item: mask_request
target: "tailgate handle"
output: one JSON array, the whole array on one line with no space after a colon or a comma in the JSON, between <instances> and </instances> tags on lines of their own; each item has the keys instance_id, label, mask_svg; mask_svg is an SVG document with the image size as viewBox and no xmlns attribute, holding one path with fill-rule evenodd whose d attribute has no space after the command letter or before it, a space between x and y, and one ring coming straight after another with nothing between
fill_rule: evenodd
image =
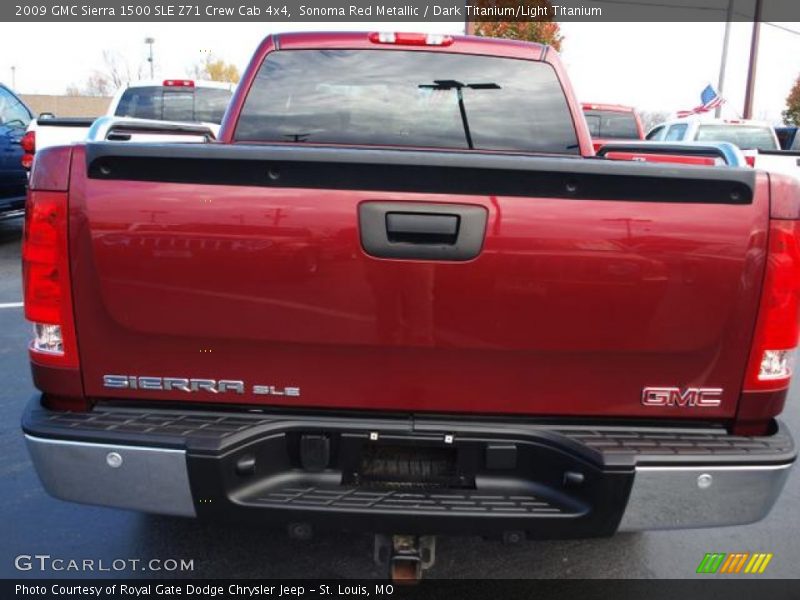
<instances>
[{"instance_id":1,"label":"tailgate handle","mask_svg":"<svg viewBox=\"0 0 800 600\"><path fill-rule=\"evenodd\" d=\"M436 214L388 212L386 218L387 239L391 243L436 244L443 244L454 245L457 239L459 226L459 216L450 214Z\"/></svg>"},{"instance_id":2,"label":"tailgate handle","mask_svg":"<svg viewBox=\"0 0 800 600\"><path fill-rule=\"evenodd\" d=\"M369 255L380 258L449 261L464 261L473 259L479 255L483 246L489 210L479 205L447 203L367 201L360 204L358 210L360 236L363 249Z\"/></svg>"}]
</instances>

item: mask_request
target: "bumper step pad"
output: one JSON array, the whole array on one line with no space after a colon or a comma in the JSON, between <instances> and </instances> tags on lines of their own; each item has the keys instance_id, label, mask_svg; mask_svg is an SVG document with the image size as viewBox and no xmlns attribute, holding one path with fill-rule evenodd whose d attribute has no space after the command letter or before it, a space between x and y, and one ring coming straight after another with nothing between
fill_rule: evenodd
<instances>
[{"instance_id":1,"label":"bumper step pad","mask_svg":"<svg viewBox=\"0 0 800 600\"><path fill-rule=\"evenodd\" d=\"M352 487L286 487L262 494L243 503L275 507L286 506L348 508L370 511L394 511L406 512L410 510L439 511L460 514L486 513L515 515L522 514L547 516L577 514L534 495L496 495L470 491L446 493L438 492L410 492L395 490L374 490Z\"/></svg>"}]
</instances>

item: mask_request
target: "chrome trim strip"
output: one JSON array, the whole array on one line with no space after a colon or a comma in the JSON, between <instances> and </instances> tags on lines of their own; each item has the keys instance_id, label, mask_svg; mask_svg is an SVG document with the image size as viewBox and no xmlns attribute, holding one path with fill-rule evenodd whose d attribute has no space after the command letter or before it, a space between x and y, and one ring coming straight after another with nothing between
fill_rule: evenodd
<instances>
[{"instance_id":1,"label":"chrome trim strip","mask_svg":"<svg viewBox=\"0 0 800 600\"><path fill-rule=\"evenodd\" d=\"M48 493L57 498L74 502L122 508L161 514L181 516L196 516L184 450L90 443L40 438L25 434L27 446L38 475Z\"/></svg>"},{"instance_id":2,"label":"chrome trim strip","mask_svg":"<svg viewBox=\"0 0 800 600\"><path fill-rule=\"evenodd\" d=\"M25 213L25 209L24 208L20 209L15 209L4 213L0 213L0 221L8 220L16 218L23 217Z\"/></svg>"},{"instance_id":3,"label":"chrome trim strip","mask_svg":"<svg viewBox=\"0 0 800 600\"><path fill-rule=\"evenodd\" d=\"M190 135L203 137L208 141L216 140L214 131L208 124L163 121L133 118L105 116L96 119L89 128L86 139L88 141L107 141L109 135L115 131L147 134L180 135Z\"/></svg>"},{"instance_id":4,"label":"chrome trim strip","mask_svg":"<svg viewBox=\"0 0 800 600\"><path fill-rule=\"evenodd\" d=\"M637 467L628 503L618 531L635 531L657 529L677 529L747 524L761 520L769 513L785 483L793 463L778 465L748 466L670 467Z\"/></svg>"}]
</instances>

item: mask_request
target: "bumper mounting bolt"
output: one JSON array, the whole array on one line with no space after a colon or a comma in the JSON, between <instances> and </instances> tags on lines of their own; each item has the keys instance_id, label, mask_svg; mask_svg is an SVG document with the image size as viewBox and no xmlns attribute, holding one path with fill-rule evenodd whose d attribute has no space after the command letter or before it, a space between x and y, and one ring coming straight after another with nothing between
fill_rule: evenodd
<instances>
[{"instance_id":1,"label":"bumper mounting bolt","mask_svg":"<svg viewBox=\"0 0 800 600\"><path fill-rule=\"evenodd\" d=\"M122 456L116 452L109 452L106 457L106 461L108 465L112 468L118 468L122 466L123 460Z\"/></svg>"}]
</instances>

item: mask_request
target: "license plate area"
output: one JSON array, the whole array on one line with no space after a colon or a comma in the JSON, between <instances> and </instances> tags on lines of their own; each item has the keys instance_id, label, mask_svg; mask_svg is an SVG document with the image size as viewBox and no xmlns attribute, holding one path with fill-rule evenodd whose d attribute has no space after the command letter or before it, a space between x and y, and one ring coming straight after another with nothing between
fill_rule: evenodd
<instances>
[{"instance_id":1,"label":"license plate area","mask_svg":"<svg viewBox=\"0 0 800 600\"><path fill-rule=\"evenodd\" d=\"M423 489L438 488L461 489L475 489L474 475L464 474L459 467L459 451L457 447L452 447L395 443L372 443L361 445L360 457L355 463L355 468L343 471L342 483L346 485L355 485L367 487L395 489Z\"/></svg>"}]
</instances>

